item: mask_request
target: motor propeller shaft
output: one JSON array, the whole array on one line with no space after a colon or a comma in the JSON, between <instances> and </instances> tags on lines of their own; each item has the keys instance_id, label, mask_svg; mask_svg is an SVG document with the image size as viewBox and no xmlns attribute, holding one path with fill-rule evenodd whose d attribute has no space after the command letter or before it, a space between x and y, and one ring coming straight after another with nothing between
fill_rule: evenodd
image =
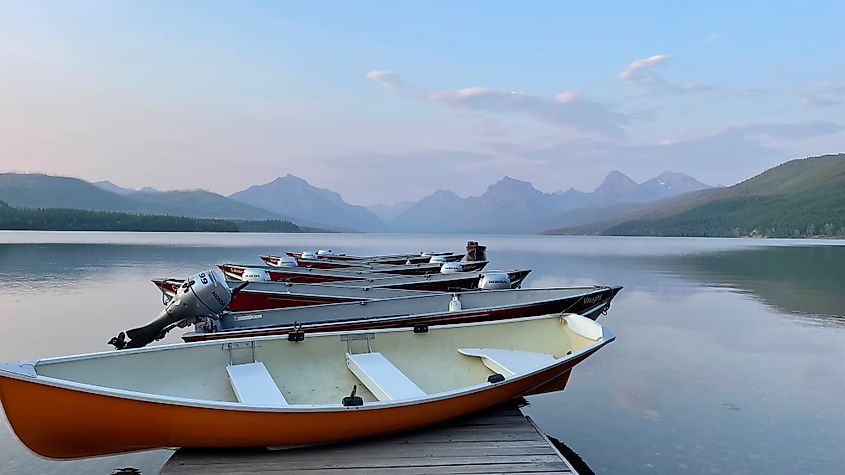
<instances>
[{"instance_id":1,"label":"motor propeller shaft","mask_svg":"<svg viewBox=\"0 0 845 475\"><path fill-rule=\"evenodd\" d=\"M153 320L145 325L127 330L110 339L108 343L119 349L140 348L165 337L168 332L176 327L184 327L211 318L218 318L229 304L234 296L249 283L245 281L231 290L226 283L225 277L219 270L215 269L195 274L188 278L177 290L176 295L168 303L164 310Z\"/></svg>"}]
</instances>

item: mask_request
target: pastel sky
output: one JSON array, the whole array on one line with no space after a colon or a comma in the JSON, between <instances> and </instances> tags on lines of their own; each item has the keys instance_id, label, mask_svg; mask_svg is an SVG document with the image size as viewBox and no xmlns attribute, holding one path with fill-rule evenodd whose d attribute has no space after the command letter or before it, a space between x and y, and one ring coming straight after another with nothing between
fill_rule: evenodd
<instances>
[{"instance_id":1,"label":"pastel sky","mask_svg":"<svg viewBox=\"0 0 845 475\"><path fill-rule=\"evenodd\" d=\"M723 1L695 2L303 1L299 2L83 1L50 2L2 0L0 10L0 170L45 172L114 182L122 186L170 189L203 188L225 194L290 173L339 192L350 202L365 204L419 199L438 188L476 195L504 175L533 182L539 189L550 192L571 187L591 191L608 171L618 169L640 182L666 170L685 172L709 184L732 184L790 158L845 151L845 2L745 2Z\"/></svg>"}]
</instances>

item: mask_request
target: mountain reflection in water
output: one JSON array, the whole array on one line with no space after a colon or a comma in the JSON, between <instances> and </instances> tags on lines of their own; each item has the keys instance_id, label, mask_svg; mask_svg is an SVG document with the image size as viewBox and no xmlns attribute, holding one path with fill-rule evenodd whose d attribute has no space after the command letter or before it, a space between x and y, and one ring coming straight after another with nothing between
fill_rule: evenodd
<instances>
[{"instance_id":1,"label":"mountain reflection in water","mask_svg":"<svg viewBox=\"0 0 845 475\"><path fill-rule=\"evenodd\" d=\"M749 295L781 312L806 318L813 323L836 325L845 325L845 247L823 246L802 247L757 247L749 249L677 256L657 257L646 260L644 264L661 272L709 286L726 287Z\"/></svg>"}]
</instances>

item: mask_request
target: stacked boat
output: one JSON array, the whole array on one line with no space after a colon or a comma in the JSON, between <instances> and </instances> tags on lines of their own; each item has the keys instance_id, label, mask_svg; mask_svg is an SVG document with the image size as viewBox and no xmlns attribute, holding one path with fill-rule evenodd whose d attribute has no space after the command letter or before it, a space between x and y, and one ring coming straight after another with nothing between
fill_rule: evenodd
<instances>
[{"instance_id":1,"label":"stacked boat","mask_svg":"<svg viewBox=\"0 0 845 475\"><path fill-rule=\"evenodd\" d=\"M445 252L367 256L338 255L328 250L259 256L264 265L226 263L183 279L155 279L166 306L153 321L119 333L109 341L116 350L89 354L0 364L0 397L12 428L25 445L43 457L78 458L165 447L290 447L367 437L429 425L480 410L519 396L564 389L572 367L614 339L609 330L595 321L622 287L592 286L533 289L521 287L530 269L486 271L486 248L471 240L464 255ZM176 328L185 328L183 343L148 346Z\"/></svg>"}]
</instances>

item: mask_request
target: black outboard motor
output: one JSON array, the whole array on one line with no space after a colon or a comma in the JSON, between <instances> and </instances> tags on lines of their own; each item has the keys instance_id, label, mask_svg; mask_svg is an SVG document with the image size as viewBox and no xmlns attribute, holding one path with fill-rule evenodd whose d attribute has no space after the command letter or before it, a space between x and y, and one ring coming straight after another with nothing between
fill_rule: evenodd
<instances>
[{"instance_id":1,"label":"black outboard motor","mask_svg":"<svg viewBox=\"0 0 845 475\"><path fill-rule=\"evenodd\" d=\"M476 241L468 241L466 247L466 261L483 261L487 260L486 255L486 246L481 245Z\"/></svg>"},{"instance_id":2,"label":"black outboard motor","mask_svg":"<svg viewBox=\"0 0 845 475\"><path fill-rule=\"evenodd\" d=\"M249 283L245 282L234 289L229 288L221 271L215 269L195 274L188 278L178 289L175 296L168 302L166 307L158 317L146 325L122 332L108 342L118 349L131 348L139 348L162 338L175 327L183 328L191 324L198 323L209 318L217 318L228 305L235 294Z\"/></svg>"}]
</instances>

